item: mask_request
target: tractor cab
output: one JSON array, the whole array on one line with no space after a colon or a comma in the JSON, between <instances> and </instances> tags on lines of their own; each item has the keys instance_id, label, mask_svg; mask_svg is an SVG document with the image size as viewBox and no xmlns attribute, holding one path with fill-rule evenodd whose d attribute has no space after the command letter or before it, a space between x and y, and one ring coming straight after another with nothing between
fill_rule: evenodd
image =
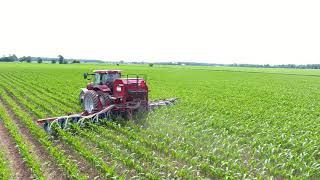
<instances>
[{"instance_id":1,"label":"tractor cab","mask_svg":"<svg viewBox=\"0 0 320 180\"><path fill-rule=\"evenodd\" d=\"M93 74L84 73L84 79L93 80L87 85L87 89L98 89L102 91L112 91L113 87L113 83L116 79L121 78L121 70L95 70L93 73ZM89 74L90 75L94 77L89 79L88 78Z\"/></svg>"},{"instance_id":2,"label":"tractor cab","mask_svg":"<svg viewBox=\"0 0 320 180\"><path fill-rule=\"evenodd\" d=\"M96 85L101 85L109 83L111 83L116 79L121 77L121 70L95 70L93 74L84 73L84 79L87 79L88 75L92 75L93 77L93 84Z\"/></svg>"},{"instance_id":3,"label":"tractor cab","mask_svg":"<svg viewBox=\"0 0 320 180\"><path fill-rule=\"evenodd\" d=\"M95 71L94 72L94 79L93 84L96 85L110 84L114 82L114 80L121 77L121 71L119 70L97 70Z\"/></svg>"}]
</instances>

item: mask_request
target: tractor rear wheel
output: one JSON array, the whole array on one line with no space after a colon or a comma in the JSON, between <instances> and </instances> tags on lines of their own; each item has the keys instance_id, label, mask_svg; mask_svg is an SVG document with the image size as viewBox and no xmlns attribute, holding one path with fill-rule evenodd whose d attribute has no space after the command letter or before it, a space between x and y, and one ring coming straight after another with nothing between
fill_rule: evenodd
<instances>
[{"instance_id":1,"label":"tractor rear wheel","mask_svg":"<svg viewBox=\"0 0 320 180\"><path fill-rule=\"evenodd\" d=\"M87 90L89 91L85 92L84 97L84 102L83 100L84 105L82 106L84 106L84 110L88 112L88 113L92 113L93 111L98 109L99 103L99 98L97 92L96 92L92 90Z\"/></svg>"},{"instance_id":2,"label":"tractor rear wheel","mask_svg":"<svg viewBox=\"0 0 320 180\"><path fill-rule=\"evenodd\" d=\"M99 99L103 108L104 108L110 105L111 104L111 100L108 93L103 93L105 92L98 91L97 93L99 97Z\"/></svg>"}]
</instances>

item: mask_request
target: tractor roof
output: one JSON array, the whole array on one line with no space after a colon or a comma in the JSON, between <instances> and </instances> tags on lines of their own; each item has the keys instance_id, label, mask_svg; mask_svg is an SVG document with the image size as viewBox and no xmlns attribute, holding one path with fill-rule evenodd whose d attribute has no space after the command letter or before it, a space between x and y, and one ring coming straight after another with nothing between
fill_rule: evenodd
<instances>
[{"instance_id":1,"label":"tractor roof","mask_svg":"<svg viewBox=\"0 0 320 180\"><path fill-rule=\"evenodd\" d=\"M123 71L119 70L94 70L94 73L104 74L113 73L120 73Z\"/></svg>"}]
</instances>

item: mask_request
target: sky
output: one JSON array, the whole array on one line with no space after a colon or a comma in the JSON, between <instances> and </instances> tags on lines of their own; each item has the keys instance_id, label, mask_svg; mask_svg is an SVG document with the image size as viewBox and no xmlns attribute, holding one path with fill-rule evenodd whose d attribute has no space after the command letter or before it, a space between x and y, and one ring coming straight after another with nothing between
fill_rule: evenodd
<instances>
[{"instance_id":1,"label":"sky","mask_svg":"<svg viewBox=\"0 0 320 180\"><path fill-rule=\"evenodd\" d=\"M163 61L182 61L216 63L284 64L305 64L320 63L320 1L300 0L204 0L105 0L0 0L0 56L11 54L15 54L19 57L26 56L56 57L60 54L67 58L113 60L156 62Z\"/></svg>"}]
</instances>

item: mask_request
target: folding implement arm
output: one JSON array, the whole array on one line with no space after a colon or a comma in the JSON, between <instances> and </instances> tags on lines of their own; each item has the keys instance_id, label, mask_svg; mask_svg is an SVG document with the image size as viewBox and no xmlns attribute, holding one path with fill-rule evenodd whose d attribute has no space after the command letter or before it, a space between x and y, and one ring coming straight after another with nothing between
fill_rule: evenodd
<instances>
[{"instance_id":1,"label":"folding implement arm","mask_svg":"<svg viewBox=\"0 0 320 180\"><path fill-rule=\"evenodd\" d=\"M102 119L106 119L109 115L110 111L115 107L115 105L111 105L98 112L88 115L83 115L86 113L74 114L66 116L54 117L52 118L40 119L37 121L38 125L42 126L47 132L51 133L51 129L52 125L56 123L61 129L66 129L69 127L69 123L77 123L82 126L85 121L92 122L97 122Z\"/></svg>"},{"instance_id":2,"label":"folding implement arm","mask_svg":"<svg viewBox=\"0 0 320 180\"><path fill-rule=\"evenodd\" d=\"M76 123L82 126L85 122L89 122L96 123L104 119L112 120L108 117L110 117L110 112L115 108L126 108L135 109L139 107L141 103L138 103L134 105L129 105L129 104L124 107L120 105L116 105L114 104L109 106L98 112L92 114L88 114L84 112L77 114L75 114L64 116L50 118L40 119L36 122L41 126L49 133L53 132L52 131L52 126L53 124L57 124L60 128L65 130L69 128L70 123ZM169 99L152 101L148 103L148 110L151 111L160 107L173 105L177 100L177 98L173 98Z\"/></svg>"}]
</instances>

